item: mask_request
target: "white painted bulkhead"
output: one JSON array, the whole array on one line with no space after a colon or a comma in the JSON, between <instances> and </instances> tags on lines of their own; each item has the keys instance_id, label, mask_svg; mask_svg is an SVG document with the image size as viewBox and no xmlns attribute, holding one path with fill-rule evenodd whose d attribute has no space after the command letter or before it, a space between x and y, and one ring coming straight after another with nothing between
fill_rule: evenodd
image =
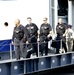
<instances>
[{"instance_id":1,"label":"white painted bulkhead","mask_svg":"<svg viewBox=\"0 0 74 75\"><path fill-rule=\"evenodd\" d=\"M28 16L32 17L33 20L32 21L37 24L38 27L40 27L40 25L41 25L43 21L43 17L47 17L48 19L48 23L49 21L49 0L0 0L0 40L5 40L13 38L12 37L13 29L15 25L14 24L14 20L16 19L20 19L21 20L21 24L23 24L25 26L27 23L27 17L30 17ZM4 26L4 22L8 22L9 26L7 27Z\"/></svg>"}]
</instances>

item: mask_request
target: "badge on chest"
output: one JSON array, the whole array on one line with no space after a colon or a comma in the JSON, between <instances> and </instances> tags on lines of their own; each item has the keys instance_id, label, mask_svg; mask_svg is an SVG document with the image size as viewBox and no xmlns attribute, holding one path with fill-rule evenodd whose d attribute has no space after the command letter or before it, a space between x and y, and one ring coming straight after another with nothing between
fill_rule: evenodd
<instances>
[{"instance_id":1,"label":"badge on chest","mask_svg":"<svg viewBox=\"0 0 74 75\"><path fill-rule=\"evenodd\" d=\"M34 29L33 25L32 27L27 27L27 29Z\"/></svg>"}]
</instances>

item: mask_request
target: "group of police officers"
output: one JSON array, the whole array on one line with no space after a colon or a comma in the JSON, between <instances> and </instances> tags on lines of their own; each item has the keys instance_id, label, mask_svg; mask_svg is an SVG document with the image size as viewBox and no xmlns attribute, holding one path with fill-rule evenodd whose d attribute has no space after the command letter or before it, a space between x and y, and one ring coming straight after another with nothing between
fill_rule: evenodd
<instances>
[{"instance_id":1,"label":"group of police officers","mask_svg":"<svg viewBox=\"0 0 74 75\"><path fill-rule=\"evenodd\" d=\"M15 48L15 55L17 60L20 59L21 55L23 58L27 57L25 58L30 58L30 57L32 53L36 53L37 58L38 56L38 44L37 44L39 41L39 51L43 57L44 52L43 54L44 51L46 56L47 54L48 56L48 49L49 51L48 46L48 40L49 42L52 38L52 30L51 25L47 22L48 18L44 17L43 20L43 24L41 24L40 29L40 31L38 28L36 24L32 23L32 18L30 17L27 18L28 24L25 26L24 27L21 23L20 25L20 20L18 19L15 20L15 26L13 32L12 40L12 44L14 44ZM67 51L66 40L65 35L67 32L68 27L67 24L63 23L61 18L60 20L59 18L59 22L57 26L56 27L56 33L57 35L55 40L57 40L56 43L56 53L59 53L60 47L61 43L60 45L60 41L62 38L62 46L64 49L66 53ZM52 43L53 45L53 42Z\"/></svg>"}]
</instances>

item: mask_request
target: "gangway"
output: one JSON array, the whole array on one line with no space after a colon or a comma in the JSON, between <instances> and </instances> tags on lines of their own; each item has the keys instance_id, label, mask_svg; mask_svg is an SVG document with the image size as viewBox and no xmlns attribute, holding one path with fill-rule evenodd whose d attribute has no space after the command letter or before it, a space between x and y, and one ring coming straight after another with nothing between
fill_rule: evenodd
<instances>
[{"instance_id":1,"label":"gangway","mask_svg":"<svg viewBox=\"0 0 74 75\"><path fill-rule=\"evenodd\" d=\"M33 73L41 71L49 70L53 69L52 70L56 68L65 67L65 66L74 65L74 52L70 52L68 53L60 54L56 54L40 57L30 58L26 59L22 59L18 60L14 59L4 60L0 61L0 75L20 75L24 74Z\"/></svg>"},{"instance_id":2,"label":"gangway","mask_svg":"<svg viewBox=\"0 0 74 75\"><path fill-rule=\"evenodd\" d=\"M32 58L21 58L20 60L16 60L16 58L12 56L14 56L15 55L13 50L11 48L12 48L11 45L11 43L9 47L10 47L10 51L11 52L4 52L5 54L1 56L2 53L0 54L1 58L0 63L0 75L24 75L35 74L36 73L40 75L39 73L43 73L43 72L47 71L51 72L51 70L61 69L60 68L62 69L64 66L65 68L69 67L68 71L69 70L70 72L71 68L71 66L73 71L74 69L72 66L74 66L74 52L70 52L59 54L50 54L46 56L40 56ZM12 41L8 40L11 41L9 43Z\"/></svg>"}]
</instances>

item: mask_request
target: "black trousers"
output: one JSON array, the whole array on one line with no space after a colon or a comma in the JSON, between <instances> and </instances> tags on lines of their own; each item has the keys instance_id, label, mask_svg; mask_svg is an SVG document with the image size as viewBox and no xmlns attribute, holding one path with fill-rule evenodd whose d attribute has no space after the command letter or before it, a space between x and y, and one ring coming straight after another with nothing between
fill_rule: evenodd
<instances>
[{"instance_id":1,"label":"black trousers","mask_svg":"<svg viewBox=\"0 0 74 75\"><path fill-rule=\"evenodd\" d=\"M44 51L46 56L48 53L48 42L42 42L43 43L40 43L39 47L42 57L43 55L43 53Z\"/></svg>"},{"instance_id":2,"label":"black trousers","mask_svg":"<svg viewBox=\"0 0 74 75\"><path fill-rule=\"evenodd\" d=\"M31 54L36 53L37 58L38 56L38 48L37 41L37 37L33 36L35 37L31 37L29 41L29 44L27 46L27 50L32 48L32 50L28 51L27 54L26 58L30 58Z\"/></svg>"},{"instance_id":3,"label":"black trousers","mask_svg":"<svg viewBox=\"0 0 74 75\"><path fill-rule=\"evenodd\" d=\"M15 55L17 60L20 59L21 55L24 59L24 44L23 40L15 39L14 41L14 45Z\"/></svg>"},{"instance_id":4,"label":"black trousers","mask_svg":"<svg viewBox=\"0 0 74 75\"><path fill-rule=\"evenodd\" d=\"M56 40L56 54L60 52L59 51L61 46L61 39L59 35L57 35ZM67 51L66 42L63 40L66 38L63 38L62 41L62 46L65 50L66 53Z\"/></svg>"},{"instance_id":5,"label":"black trousers","mask_svg":"<svg viewBox=\"0 0 74 75\"><path fill-rule=\"evenodd\" d=\"M44 51L46 56L48 53L48 41L51 39L48 39L46 35L41 35L40 38L40 46L39 46L41 54L43 57L43 53Z\"/></svg>"}]
</instances>

